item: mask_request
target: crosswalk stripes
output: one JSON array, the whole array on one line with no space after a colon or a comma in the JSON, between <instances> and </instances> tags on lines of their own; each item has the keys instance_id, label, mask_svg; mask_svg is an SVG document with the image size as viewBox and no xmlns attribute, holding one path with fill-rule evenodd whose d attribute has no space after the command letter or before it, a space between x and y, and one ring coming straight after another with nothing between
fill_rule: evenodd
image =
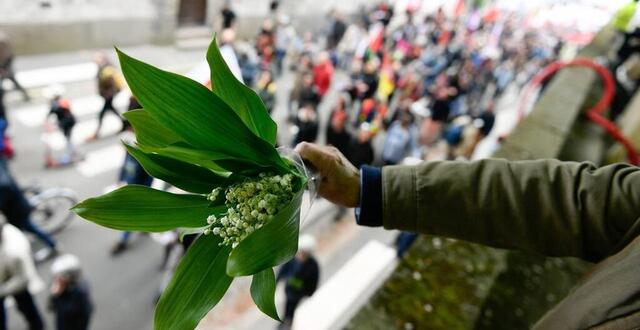
<instances>
[{"instance_id":1,"label":"crosswalk stripes","mask_svg":"<svg viewBox=\"0 0 640 330\"><path fill-rule=\"evenodd\" d=\"M84 62L86 63L81 63L45 68L22 71L18 71L15 75L18 82L25 88L31 88L42 87L53 84L62 84L89 80L93 79L97 76L98 68L96 64L92 62ZM10 82L5 80L4 84L11 84ZM10 86L3 86L9 89Z\"/></svg>"},{"instance_id":2,"label":"crosswalk stripes","mask_svg":"<svg viewBox=\"0 0 640 330\"><path fill-rule=\"evenodd\" d=\"M39 103L13 108L12 117L19 121L23 126L30 127L35 127L42 126L50 109L50 105L47 103ZM98 95L91 95L89 96L79 97L70 99L72 112L79 119L91 115L97 116L97 115L103 104L104 100ZM128 105L128 100L129 94L125 92L120 92L114 99L113 104L118 109L125 109Z\"/></svg>"}]
</instances>

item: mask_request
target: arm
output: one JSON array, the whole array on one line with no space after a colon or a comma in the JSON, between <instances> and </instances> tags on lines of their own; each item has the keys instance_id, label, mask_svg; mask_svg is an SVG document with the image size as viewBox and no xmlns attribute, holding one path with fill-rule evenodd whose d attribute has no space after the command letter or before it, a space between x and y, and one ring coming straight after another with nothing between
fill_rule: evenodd
<instances>
[{"instance_id":1,"label":"arm","mask_svg":"<svg viewBox=\"0 0 640 330\"><path fill-rule=\"evenodd\" d=\"M621 249L640 233L640 170L635 167L621 164L597 168L587 163L573 163L551 160L512 162L501 160L485 160L474 162L433 162L411 167L385 167L382 172L382 217L385 228L394 228L458 238L496 247L515 248L552 256L573 256L592 261L597 261Z\"/></svg>"},{"instance_id":2,"label":"arm","mask_svg":"<svg viewBox=\"0 0 640 330\"><path fill-rule=\"evenodd\" d=\"M11 257L8 261L11 265L11 277L4 282L0 284L0 297L4 297L15 294L23 290L25 290L28 284L28 278L21 260L17 258Z\"/></svg>"},{"instance_id":3,"label":"arm","mask_svg":"<svg viewBox=\"0 0 640 330\"><path fill-rule=\"evenodd\" d=\"M350 207L360 206L358 222L365 225L383 225L389 229L399 229L458 238L496 247L515 248L552 256L573 256L592 261L598 261L618 251L640 234L640 168L619 164L597 168L588 163L576 163L551 160L512 162L501 160L485 160L473 162L430 162L415 166L387 166L381 171L369 168L363 168L362 184L359 175L353 173L335 152L309 144L302 144L296 149L318 169L322 176L319 193L331 201Z\"/></svg>"}]
</instances>

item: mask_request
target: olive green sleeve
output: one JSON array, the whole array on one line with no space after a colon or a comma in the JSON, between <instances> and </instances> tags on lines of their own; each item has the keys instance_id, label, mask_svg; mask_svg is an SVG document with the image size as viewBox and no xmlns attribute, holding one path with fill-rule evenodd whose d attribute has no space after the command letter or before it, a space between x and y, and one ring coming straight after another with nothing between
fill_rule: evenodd
<instances>
[{"instance_id":1,"label":"olive green sleeve","mask_svg":"<svg viewBox=\"0 0 640 330\"><path fill-rule=\"evenodd\" d=\"M386 229L399 229L445 236L502 248L515 248L551 256L573 256L595 262L620 250L640 233L640 169L631 165L619 164L598 168L591 164L545 160L510 162L505 160L489 159L475 162L429 162L415 166L384 166L382 173L383 207L383 221Z\"/></svg>"}]
</instances>

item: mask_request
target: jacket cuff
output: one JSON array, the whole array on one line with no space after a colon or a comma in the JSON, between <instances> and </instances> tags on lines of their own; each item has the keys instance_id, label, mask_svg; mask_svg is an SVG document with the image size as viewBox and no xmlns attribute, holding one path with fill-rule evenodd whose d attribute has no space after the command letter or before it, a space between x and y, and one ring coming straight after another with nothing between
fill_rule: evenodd
<instances>
[{"instance_id":1,"label":"jacket cuff","mask_svg":"<svg viewBox=\"0 0 640 330\"><path fill-rule=\"evenodd\" d=\"M382 173L380 169L364 165L360 171L360 195L359 206L355 209L356 221L358 225L373 227L378 227L383 225L382 214Z\"/></svg>"}]
</instances>

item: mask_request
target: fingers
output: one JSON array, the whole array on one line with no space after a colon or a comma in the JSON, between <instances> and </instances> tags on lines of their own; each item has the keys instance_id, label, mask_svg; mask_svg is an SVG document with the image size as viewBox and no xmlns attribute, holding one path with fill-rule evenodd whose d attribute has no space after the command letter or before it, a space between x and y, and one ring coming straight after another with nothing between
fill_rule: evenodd
<instances>
[{"instance_id":1,"label":"fingers","mask_svg":"<svg viewBox=\"0 0 640 330\"><path fill-rule=\"evenodd\" d=\"M325 148L312 143L302 142L295 147L295 151L298 152L303 159L311 163L311 165L321 172L324 171L327 165L328 156L327 152Z\"/></svg>"}]
</instances>

